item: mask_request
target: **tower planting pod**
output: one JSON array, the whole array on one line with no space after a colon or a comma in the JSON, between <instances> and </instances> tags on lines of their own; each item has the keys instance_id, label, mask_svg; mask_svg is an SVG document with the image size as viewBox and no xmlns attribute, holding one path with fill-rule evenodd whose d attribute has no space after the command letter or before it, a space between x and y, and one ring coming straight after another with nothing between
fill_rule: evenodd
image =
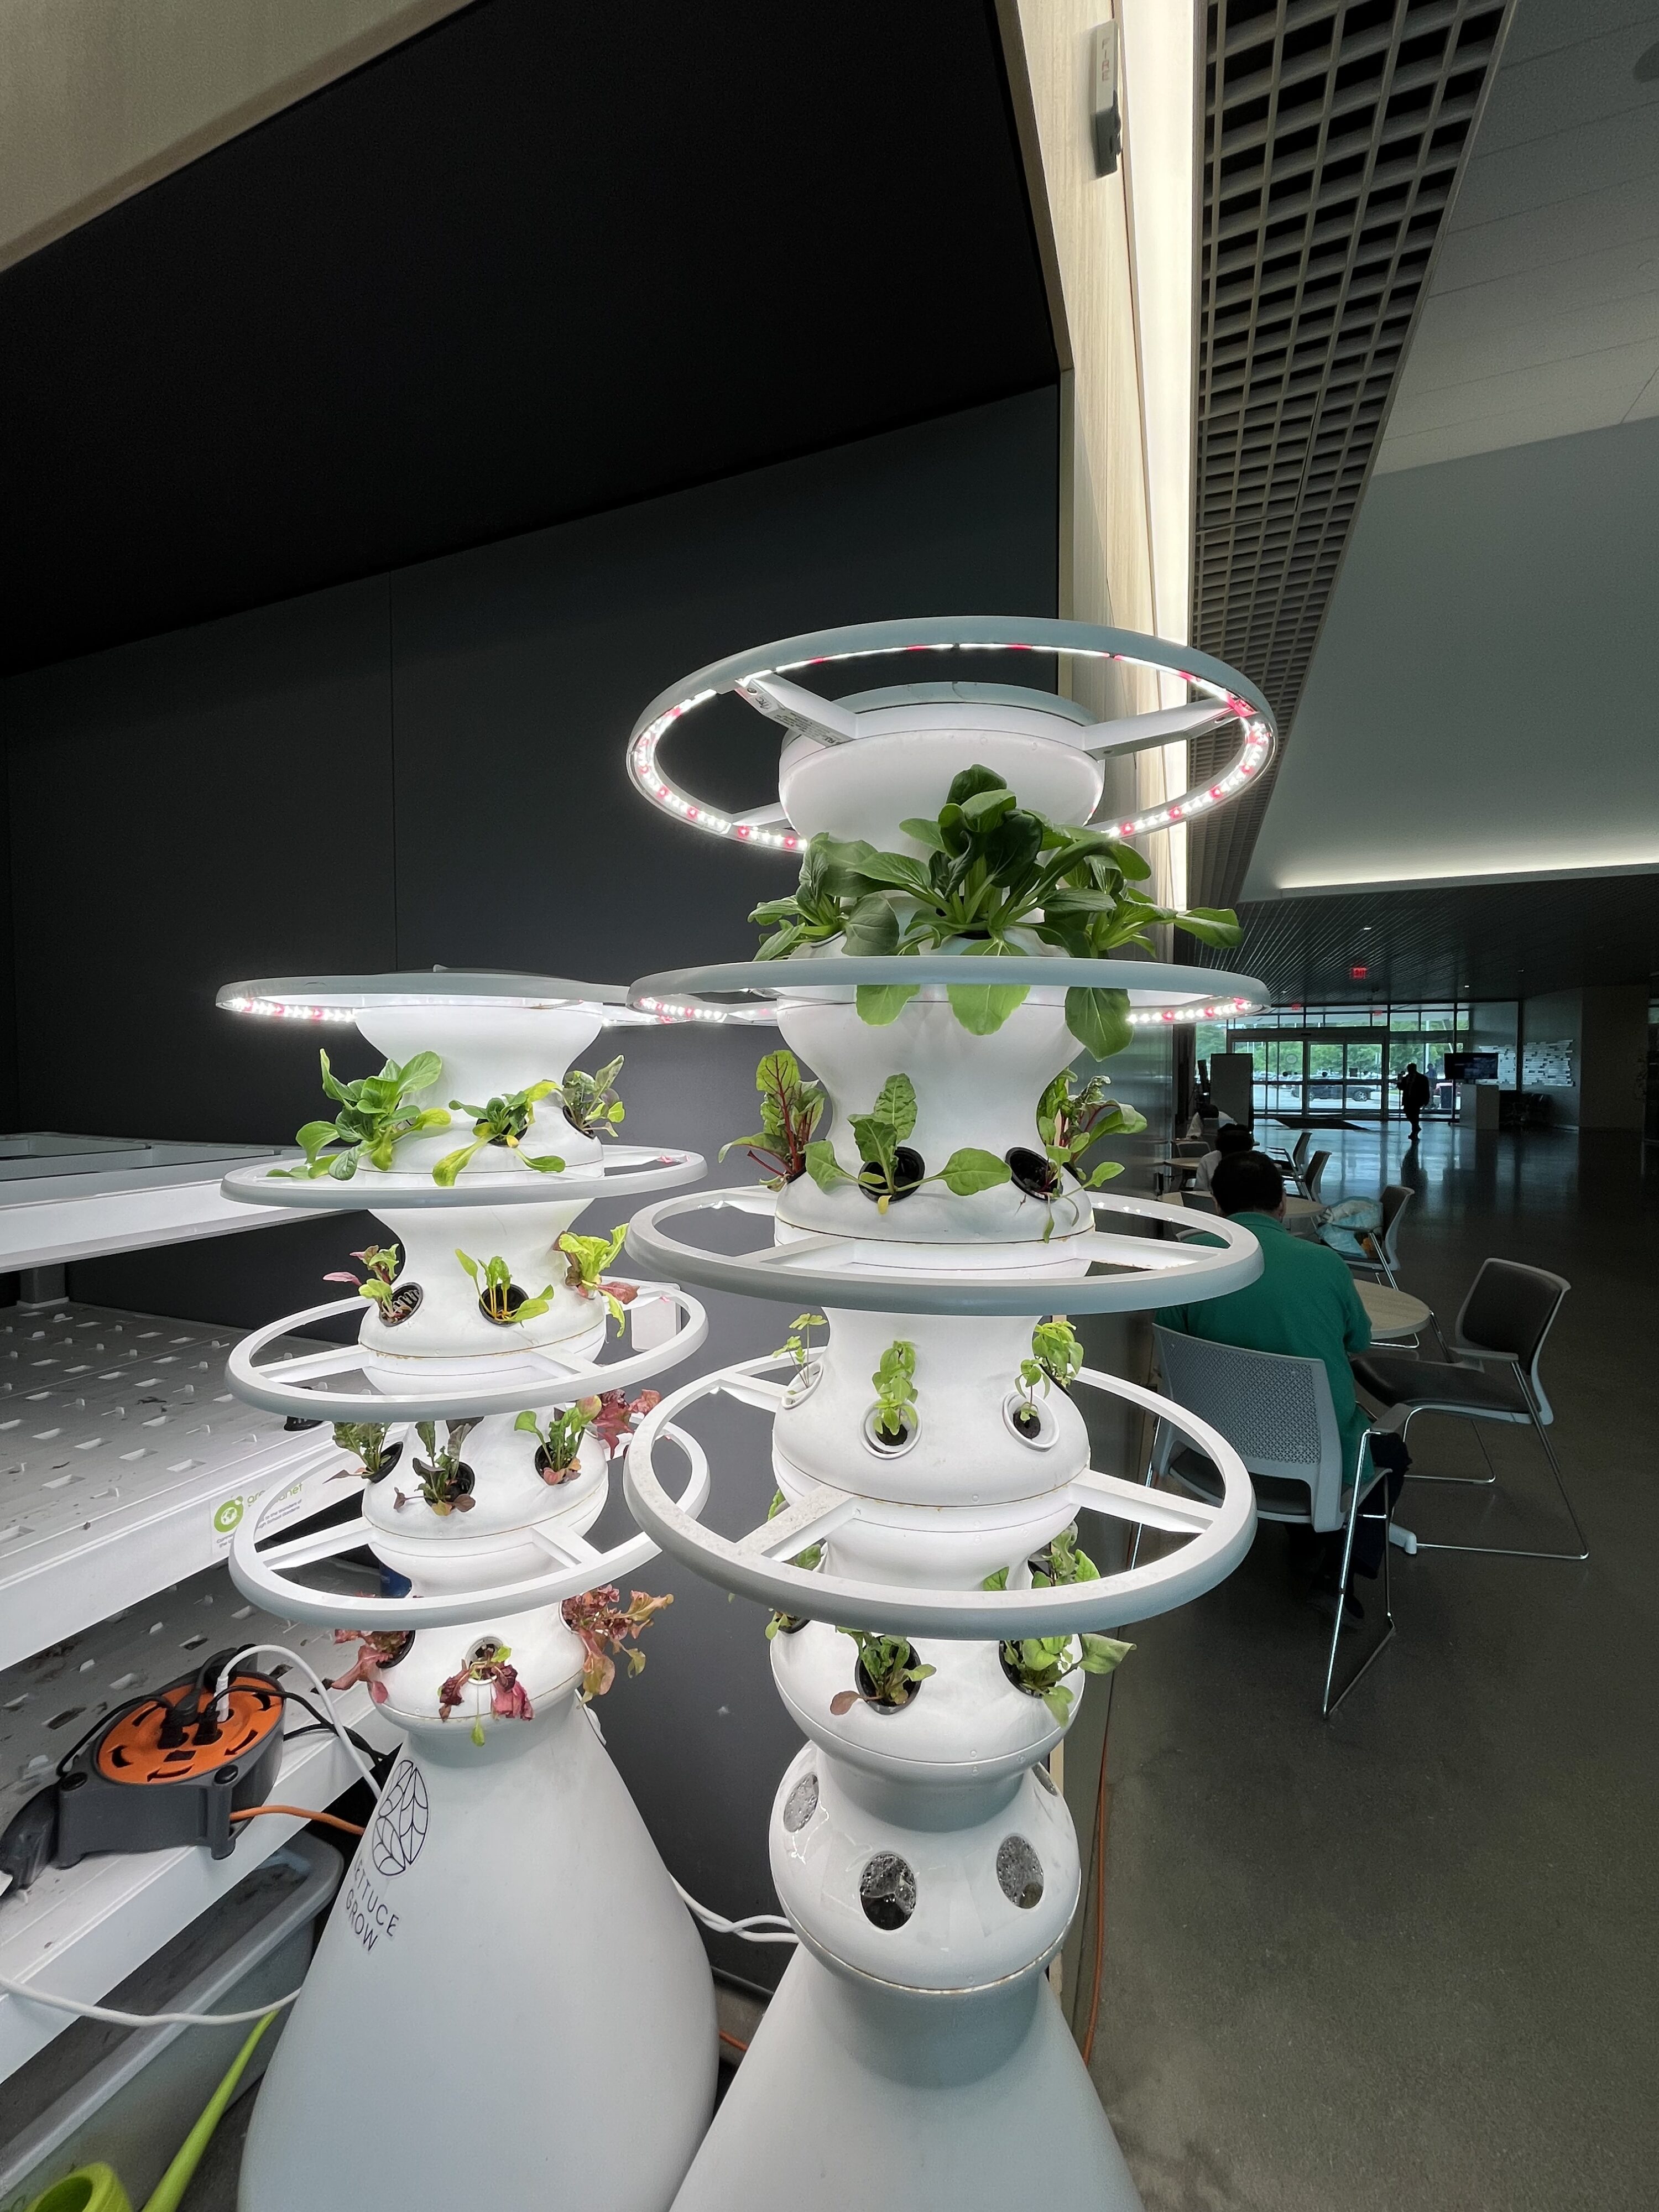
<instances>
[{"instance_id":1,"label":"tower planting pod","mask_svg":"<svg viewBox=\"0 0 1659 2212\"><path fill-rule=\"evenodd\" d=\"M1137 1384L1088 1366L1067 1318L1221 1295L1260 1272L1255 1238L1224 1220L1207 1247L1170 1240L1180 1209L1113 1193L1097 1139L1142 1125L1071 1064L1118 1049L1139 1024L1221 1014L1261 995L1252 980L1113 956L1165 915L1137 889L1146 867L1123 840L1231 795L1268 756L1272 720L1232 671L1157 641L1071 624L977 621L880 626L787 641L702 672L647 709L629 744L634 775L656 803L717 834L800 853L799 890L757 910L769 934L758 961L644 978L632 1002L662 1015L714 1021L772 1008L784 1046L757 1073L763 1121L749 1149L772 1172L763 1185L665 1198L635 1214L628 1248L647 1268L800 1309L782 1349L677 1389L641 1422L623 1479L641 1528L699 1572L767 1606L776 1687L807 1741L781 1780L771 1817L770 1864L799 1947L676 2203L679 2212L757 2212L785 2197L802 2212L875 2203L916 2212L989 2212L1024 2198L1128 2212L1140 2202L1046 1977L1079 1903L1079 1845L1048 1762L1075 1716L1085 1677L1123 1658L1111 1631L1198 1596L1243 1558L1255 1523L1249 1476L1223 1438ZM848 659L950 647L1083 653L1178 671L1200 696L1195 706L1097 726L1066 699L1006 685L923 683L827 702L794 678ZM778 1497L767 1522L732 1540L664 1486L662 1446L698 1400L720 1392L767 1416ZM658 748L694 706L730 688L785 726L778 805L717 816L668 779ZM1094 824L1106 751L1158 742L1224 714L1240 724L1241 754L1225 778L1152 817ZM1078 1395L1087 1390L1170 1419L1222 1472L1219 1504L1150 1491L1133 1470L1094 1467ZM1079 1511L1180 1540L1127 1571L1099 1572L1079 1547ZM753 1218L745 1240L699 1237L698 1217L717 1209ZM1187 926L1225 943L1231 918L1196 914Z\"/></svg>"},{"instance_id":2,"label":"tower planting pod","mask_svg":"<svg viewBox=\"0 0 1659 2212\"><path fill-rule=\"evenodd\" d=\"M251 1203L374 1216L384 1233L339 1271L351 1292L252 1334L232 1355L229 1379L244 1397L301 1421L328 1420L362 1462L354 1511L283 1535L318 1499L278 1494L239 1529L229 1564L243 1592L286 1618L336 1624L343 1681L366 1680L385 1720L407 1732L261 2092L241 2172L240 2212L348 2204L371 2212L453 2212L459 2204L594 2202L623 2212L665 2212L712 2112L717 2051L712 1988L702 1946L586 1710L665 1602L623 1587L657 1551L641 1534L601 1549L588 1540L635 1422L657 1395L635 1388L702 1344L703 1310L673 1285L612 1273L621 1235L586 1237L572 1226L586 1209L695 1181L702 1159L616 1142L615 1066L573 1070L608 1025L632 1021L618 988L534 976L447 973L247 982L220 994L230 1010L317 1024L352 1021L386 1060L380 1076L343 1084L322 1057L329 1115L300 1132L303 1158L228 1176L226 1193ZM261 1359L273 1339L345 1316L360 1322L353 1342L295 1358ZM687 1510L701 1504L708 1469L696 1443L671 1425Z\"/></svg>"}]
</instances>

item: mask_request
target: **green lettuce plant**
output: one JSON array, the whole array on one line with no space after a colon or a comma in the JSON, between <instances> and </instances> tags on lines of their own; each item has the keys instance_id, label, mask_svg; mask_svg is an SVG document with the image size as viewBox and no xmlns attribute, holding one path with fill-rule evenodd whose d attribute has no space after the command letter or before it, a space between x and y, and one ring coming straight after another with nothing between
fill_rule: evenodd
<instances>
[{"instance_id":1,"label":"green lettuce plant","mask_svg":"<svg viewBox=\"0 0 1659 2212\"><path fill-rule=\"evenodd\" d=\"M514 1431L530 1433L536 1437L546 1466L542 1469L544 1480L555 1485L569 1478L577 1471L580 1441L600 1410L600 1399L595 1395L580 1400L570 1407L550 1414L544 1424L538 1421L533 1410L520 1412L514 1422Z\"/></svg>"},{"instance_id":2,"label":"green lettuce plant","mask_svg":"<svg viewBox=\"0 0 1659 2212\"><path fill-rule=\"evenodd\" d=\"M940 1182L952 1194L969 1196L1010 1181L1007 1162L981 1148L962 1147L951 1154L941 1169L928 1176L918 1172L922 1164L906 1142L915 1128L917 1114L916 1093L910 1077L899 1072L887 1078L870 1113L848 1117L862 1164L855 1176L842 1169L828 1139L811 1141L805 1148L805 1168L820 1188L828 1190L848 1182L877 1198L878 1211L885 1214L892 1200L904 1197L929 1182Z\"/></svg>"},{"instance_id":3,"label":"green lettuce plant","mask_svg":"<svg viewBox=\"0 0 1659 2212\"><path fill-rule=\"evenodd\" d=\"M840 1717L860 1702L895 1710L903 1706L915 1696L921 1682L937 1671L921 1660L908 1639L873 1634L861 1630L841 1628L837 1632L848 1636L857 1647L859 1662L872 1688L869 1694L856 1687L836 1693L830 1701L830 1713Z\"/></svg>"},{"instance_id":4,"label":"green lettuce plant","mask_svg":"<svg viewBox=\"0 0 1659 2212\"><path fill-rule=\"evenodd\" d=\"M1061 1316L1037 1322L1032 1331L1031 1358L1021 1363L1020 1376L1028 1400L1038 1381L1046 1393L1052 1383L1066 1389L1083 1367L1085 1355L1081 1343L1068 1320Z\"/></svg>"},{"instance_id":5,"label":"green lettuce plant","mask_svg":"<svg viewBox=\"0 0 1659 2212\"><path fill-rule=\"evenodd\" d=\"M637 1293L634 1285L606 1279L603 1272L619 1253L627 1236L627 1224L616 1226L609 1237L586 1237L567 1231L557 1237L556 1249L565 1256L568 1285L582 1296L601 1298L620 1328L623 1317L623 1307L632 1302Z\"/></svg>"},{"instance_id":6,"label":"green lettuce plant","mask_svg":"<svg viewBox=\"0 0 1659 2212\"><path fill-rule=\"evenodd\" d=\"M777 959L840 937L848 955L906 955L960 944L965 953L992 959L1021 952L1021 933L1079 958L1095 958L1127 947L1150 947L1149 927L1175 922L1206 944L1234 945L1241 933L1235 916L1224 909L1160 908L1137 887L1151 872L1135 848L1098 831L1056 825L1019 803L1001 776L977 763L957 775L936 818L906 818L900 828L927 852L924 860L818 833L806 848L795 893L757 907L750 920L770 930L758 957ZM1131 1037L1127 992L1075 987L1066 994L1066 1024L1081 1046L1099 1060L1123 1048ZM1027 987L987 982L950 984L946 994L959 1022L973 1034L992 1034L1028 996ZM902 983L859 988L856 1000L861 1018L878 1026L893 1021L920 987Z\"/></svg>"},{"instance_id":7,"label":"green lettuce plant","mask_svg":"<svg viewBox=\"0 0 1659 2212\"><path fill-rule=\"evenodd\" d=\"M731 1151L743 1146L757 1165L769 1170L766 1179L769 1187L779 1190L806 1171L808 1150L826 1102L821 1085L803 1079L795 1054L781 1048L762 1058L756 1071L756 1087L761 1097L761 1130L722 1146L719 1156L722 1163Z\"/></svg>"},{"instance_id":8,"label":"green lettuce plant","mask_svg":"<svg viewBox=\"0 0 1659 2212\"><path fill-rule=\"evenodd\" d=\"M370 1423L335 1423L332 1428L333 1441L338 1448L353 1453L361 1462L363 1480L371 1483L380 1480L402 1449L395 1446L391 1453L386 1452L387 1425Z\"/></svg>"},{"instance_id":9,"label":"green lettuce plant","mask_svg":"<svg viewBox=\"0 0 1659 2212\"><path fill-rule=\"evenodd\" d=\"M482 1106L452 1099L451 1109L473 1116L473 1140L441 1158L433 1167L433 1179L441 1188L453 1188L460 1171L482 1150L493 1144L516 1152L523 1164L542 1174L562 1172L566 1162L553 1154L532 1156L520 1150L538 1102L558 1091L558 1085L545 1079L520 1091L491 1097Z\"/></svg>"},{"instance_id":10,"label":"green lettuce plant","mask_svg":"<svg viewBox=\"0 0 1659 2212\"><path fill-rule=\"evenodd\" d=\"M872 1378L877 1391L874 1426L878 1437L890 1443L899 1443L919 1425L919 1413L915 1400L916 1353L914 1343L896 1339L881 1353L878 1366Z\"/></svg>"},{"instance_id":11,"label":"green lettuce plant","mask_svg":"<svg viewBox=\"0 0 1659 2212\"><path fill-rule=\"evenodd\" d=\"M1069 1717L1074 1696L1066 1678L1076 1673L1109 1674L1134 1648L1133 1644L1093 1633L1079 1637L1032 1638L1004 1641L1000 1647L1004 1672L1026 1693L1042 1698L1057 1721L1064 1723ZM1075 1522L1057 1534L1046 1548L1030 1560L1033 1588L1039 1589L1098 1579L1098 1568L1078 1544ZM1007 1570L1001 1569L986 1578L983 1587L990 1591L1007 1589Z\"/></svg>"},{"instance_id":12,"label":"green lettuce plant","mask_svg":"<svg viewBox=\"0 0 1659 2212\"><path fill-rule=\"evenodd\" d=\"M626 1112L613 1086L624 1061L620 1054L592 1075L580 1069L570 1068L558 1087L566 1119L579 1133L605 1137L613 1135Z\"/></svg>"},{"instance_id":13,"label":"green lettuce plant","mask_svg":"<svg viewBox=\"0 0 1659 2212\"><path fill-rule=\"evenodd\" d=\"M479 1303L489 1320L503 1325L525 1322L545 1313L551 1304L556 1286L550 1283L534 1297L516 1297L508 1264L501 1255L494 1255L482 1263L458 1248L454 1255L478 1291Z\"/></svg>"},{"instance_id":14,"label":"green lettuce plant","mask_svg":"<svg viewBox=\"0 0 1659 2212\"><path fill-rule=\"evenodd\" d=\"M414 1109L409 1100L439 1080L443 1067L438 1054L421 1053L402 1065L388 1059L379 1074L342 1084L333 1077L326 1050L319 1053L324 1091L340 1109L333 1121L308 1121L297 1132L296 1139L305 1153L304 1164L289 1170L270 1169L270 1176L293 1179L314 1179L327 1175L339 1181L350 1180L362 1163L383 1171L392 1169L394 1147L401 1139L450 1125L450 1114L441 1108Z\"/></svg>"}]
</instances>

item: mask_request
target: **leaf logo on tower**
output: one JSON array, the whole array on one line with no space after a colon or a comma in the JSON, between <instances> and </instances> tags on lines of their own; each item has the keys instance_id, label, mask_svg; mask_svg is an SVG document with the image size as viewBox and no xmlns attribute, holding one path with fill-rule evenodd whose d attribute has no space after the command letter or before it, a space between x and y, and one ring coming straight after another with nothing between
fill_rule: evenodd
<instances>
[{"instance_id":1,"label":"leaf logo on tower","mask_svg":"<svg viewBox=\"0 0 1659 2212\"><path fill-rule=\"evenodd\" d=\"M415 1763L405 1756L396 1768L382 1795L371 1838L371 1856L376 1871L385 1876L392 1876L408 1869L417 1857L426 1838L428 1822L428 1798L423 1778Z\"/></svg>"}]
</instances>

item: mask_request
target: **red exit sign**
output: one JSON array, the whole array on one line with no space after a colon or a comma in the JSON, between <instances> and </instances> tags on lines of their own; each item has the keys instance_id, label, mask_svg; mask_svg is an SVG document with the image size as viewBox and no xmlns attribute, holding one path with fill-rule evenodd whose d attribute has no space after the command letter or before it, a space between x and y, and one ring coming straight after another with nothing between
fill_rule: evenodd
<instances>
[{"instance_id":1,"label":"red exit sign","mask_svg":"<svg viewBox=\"0 0 1659 2212\"><path fill-rule=\"evenodd\" d=\"M1364 980L1369 975L1368 966L1364 963L1353 963L1349 966L1348 974L1351 980Z\"/></svg>"}]
</instances>

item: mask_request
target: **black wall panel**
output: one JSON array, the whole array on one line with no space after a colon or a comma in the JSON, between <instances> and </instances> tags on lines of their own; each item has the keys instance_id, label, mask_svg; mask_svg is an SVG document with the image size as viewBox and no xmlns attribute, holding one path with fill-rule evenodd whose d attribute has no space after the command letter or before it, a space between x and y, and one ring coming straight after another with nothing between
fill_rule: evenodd
<instances>
[{"instance_id":1,"label":"black wall panel","mask_svg":"<svg viewBox=\"0 0 1659 2212\"><path fill-rule=\"evenodd\" d=\"M753 950L748 908L783 884L790 868L665 822L626 782L622 748L636 713L659 688L707 660L797 629L908 613L1054 611L1058 410L1047 390L602 515L17 678L0 687L13 811L21 1124L125 1133L282 1141L317 1109L316 1032L219 1014L212 997L227 979L472 962L608 979ZM760 1612L659 1561L638 1579L677 1598L647 1641L647 1675L600 1708L606 1735L674 1873L728 1913L769 1907L765 1810L796 1739L773 1692ZM77 1296L248 1325L321 1298L320 1275L371 1231L356 1216L82 1264L70 1272ZM767 1032L649 1028L623 1033L629 1135L706 1152L756 1124L752 1070ZM760 803L775 787L775 734L733 705L674 757L720 803ZM718 1468L716 1522L734 1533L763 1513L771 1483L763 1421L720 1402L696 1423ZM783 1334L783 1310L714 1297L700 1368L766 1350ZM783 1954L717 1944L731 1970L770 1980ZM323 1033L337 1063L357 1073L370 1057L352 1030ZM737 1158L719 1178L752 1179Z\"/></svg>"}]
</instances>

